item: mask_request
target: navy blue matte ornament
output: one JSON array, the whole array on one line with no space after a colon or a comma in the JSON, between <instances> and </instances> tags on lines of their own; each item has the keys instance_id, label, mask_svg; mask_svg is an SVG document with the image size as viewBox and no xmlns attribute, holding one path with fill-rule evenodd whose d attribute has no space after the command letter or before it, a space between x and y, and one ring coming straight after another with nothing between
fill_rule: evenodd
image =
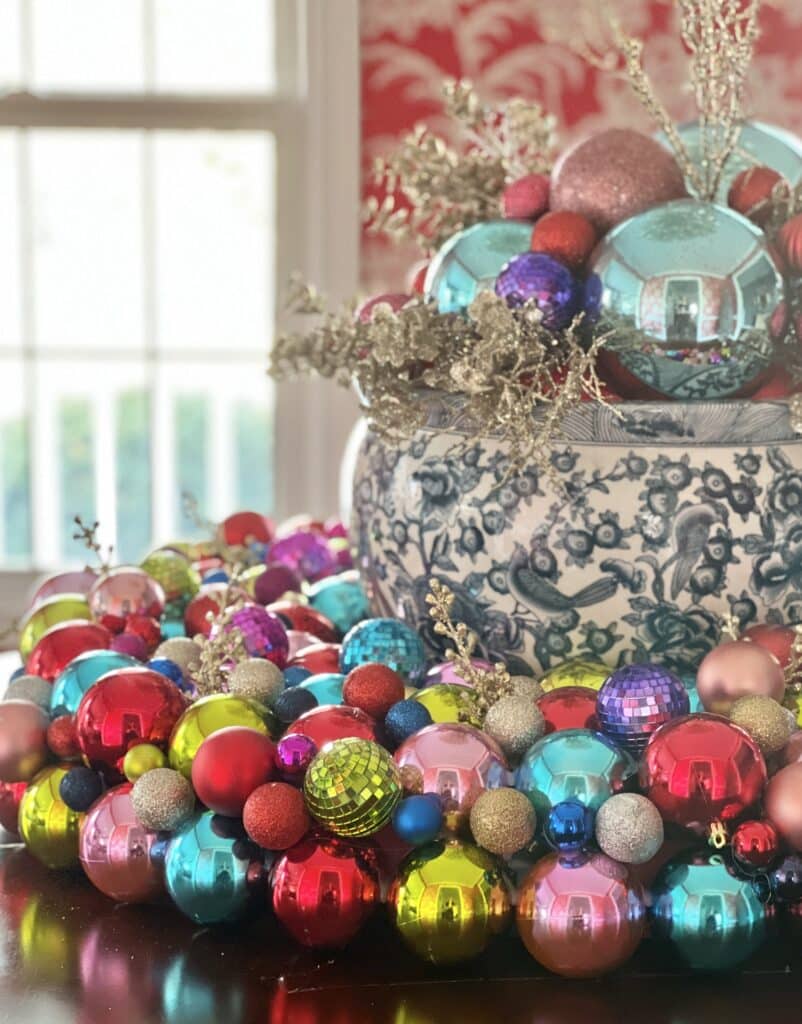
<instances>
[{"instance_id":1,"label":"navy blue matte ornament","mask_svg":"<svg viewBox=\"0 0 802 1024\"><path fill-rule=\"evenodd\" d=\"M318 706L318 700L310 690L296 686L280 692L272 708L281 723L288 724L306 712Z\"/></svg>"},{"instance_id":2,"label":"navy blue matte ornament","mask_svg":"<svg viewBox=\"0 0 802 1024\"><path fill-rule=\"evenodd\" d=\"M286 687L295 687L313 675L311 671L301 666L289 666L283 670L284 679Z\"/></svg>"},{"instance_id":3,"label":"navy blue matte ornament","mask_svg":"<svg viewBox=\"0 0 802 1024\"><path fill-rule=\"evenodd\" d=\"M392 822L394 830L401 839L413 846L423 845L435 839L439 833L443 820L443 815L439 800L433 794L409 796L401 801L394 812Z\"/></svg>"},{"instance_id":4,"label":"navy blue matte ornament","mask_svg":"<svg viewBox=\"0 0 802 1024\"><path fill-rule=\"evenodd\" d=\"M413 699L405 699L394 704L388 711L384 720L385 732L393 745L398 746L410 736L434 722L429 711L424 705Z\"/></svg>"},{"instance_id":5,"label":"navy blue matte ornament","mask_svg":"<svg viewBox=\"0 0 802 1024\"><path fill-rule=\"evenodd\" d=\"M77 766L72 768L62 777L59 787L59 794L63 802L72 810L78 812L86 812L103 792L103 785L101 777L96 771L84 766Z\"/></svg>"},{"instance_id":6,"label":"navy blue matte ornament","mask_svg":"<svg viewBox=\"0 0 802 1024\"><path fill-rule=\"evenodd\" d=\"M544 837L553 848L560 852L572 852L580 850L590 842L594 833L594 811L576 800L567 800L556 804L550 810L544 826Z\"/></svg>"}]
</instances>

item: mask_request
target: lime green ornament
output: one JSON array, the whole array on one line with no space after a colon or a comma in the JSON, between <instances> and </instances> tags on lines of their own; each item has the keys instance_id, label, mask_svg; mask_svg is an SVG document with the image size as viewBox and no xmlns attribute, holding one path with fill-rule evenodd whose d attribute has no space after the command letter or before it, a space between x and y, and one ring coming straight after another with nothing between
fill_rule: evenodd
<instances>
[{"instance_id":1,"label":"lime green ornament","mask_svg":"<svg viewBox=\"0 0 802 1024\"><path fill-rule=\"evenodd\" d=\"M198 573L183 553L167 549L160 549L149 554L141 564L141 569L162 586L167 602L180 600L186 602L198 593L200 586L200 578Z\"/></svg>"}]
</instances>

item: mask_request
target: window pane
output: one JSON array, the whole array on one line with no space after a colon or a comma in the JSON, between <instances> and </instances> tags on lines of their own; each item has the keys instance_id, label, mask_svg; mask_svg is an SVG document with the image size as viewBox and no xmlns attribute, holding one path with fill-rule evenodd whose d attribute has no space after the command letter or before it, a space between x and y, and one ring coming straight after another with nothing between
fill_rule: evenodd
<instances>
[{"instance_id":1,"label":"window pane","mask_svg":"<svg viewBox=\"0 0 802 1024\"><path fill-rule=\"evenodd\" d=\"M272 138L262 134L160 133L155 138L155 176L156 292L158 345L162 349L267 351L273 312L273 196L275 179Z\"/></svg>"},{"instance_id":2,"label":"window pane","mask_svg":"<svg viewBox=\"0 0 802 1024\"><path fill-rule=\"evenodd\" d=\"M4 562L10 565L26 565L30 560L31 544L28 424L24 409L25 381L22 361L3 359L0 363L0 377L3 387L3 401L0 407L0 499L2 503L2 522L0 526L0 553Z\"/></svg>"},{"instance_id":3,"label":"window pane","mask_svg":"<svg viewBox=\"0 0 802 1024\"><path fill-rule=\"evenodd\" d=\"M265 401L259 402L240 400L234 408L236 439L236 460L237 468L236 491L238 507L266 512L273 508L273 482L271 461L272 441L272 413Z\"/></svg>"},{"instance_id":4,"label":"window pane","mask_svg":"<svg viewBox=\"0 0 802 1024\"><path fill-rule=\"evenodd\" d=\"M0 280L3 284L0 306L0 349L18 349L22 343L22 279L20 271L20 242L18 168L18 132L0 130L0 232Z\"/></svg>"},{"instance_id":5,"label":"window pane","mask_svg":"<svg viewBox=\"0 0 802 1024\"><path fill-rule=\"evenodd\" d=\"M179 525L181 534L189 538L202 535L204 531L190 522L181 520L180 511L183 506L183 495L191 495L197 502L201 510L207 509L209 500L208 445L209 400L202 393L177 396L174 401L175 433L175 476L177 488L174 498L175 520Z\"/></svg>"},{"instance_id":6,"label":"window pane","mask_svg":"<svg viewBox=\"0 0 802 1024\"><path fill-rule=\"evenodd\" d=\"M151 547L152 528L151 517L150 411L150 395L143 389L124 391L116 397L115 426L116 448L115 452L117 532L116 555L118 561L139 563Z\"/></svg>"},{"instance_id":7,"label":"window pane","mask_svg":"<svg viewBox=\"0 0 802 1024\"><path fill-rule=\"evenodd\" d=\"M155 82L157 90L180 92L252 92L273 89L275 77L273 31L274 12L271 0L179 0L157 0L153 6L155 22Z\"/></svg>"},{"instance_id":8,"label":"window pane","mask_svg":"<svg viewBox=\"0 0 802 1024\"><path fill-rule=\"evenodd\" d=\"M96 520L95 490L94 485L95 461L94 436L91 405L89 399L75 398L62 398L58 405L57 429L58 433L58 461L60 484L59 488L61 512L59 528L61 557L68 562L86 557L86 550L81 542L74 539L75 526L74 517L79 515L85 524L91 525Z\"/></svg>"},{"instance_id":9,"label":"window pane","mask_svg":"<svg viewBox=\"0 0 802 1024\"><path fill-rule=\"evenodd\" d=\"M34 279L36 344L42 347L93 349L141 349L143 345L143 284L142 137L137 134L118 132L34 131L30 139L34 233Z\"/></svg>"},{"instance_id":10,"label":"window pane","mask_svg":"<svg viewBox=\"0 0 802 1024\"><path fill-rule=\"evenodd\" d=\"M20 0L0 0L0 93L6 90L14 90L20 87L21 79Z\"/></svg>"},{"instance_id":11,"label":"window pane","mask_svg":"<svg viewBox=\"0 0 802 1024\"><path fill-rule=\"evenodd\" d=\"M144 75L143 35L144 21L142 0L23 0L31 4L33 39L33 65L31 86L36 89L74 91L141 90L145 84Z\"/></svg>"}]
</instances>

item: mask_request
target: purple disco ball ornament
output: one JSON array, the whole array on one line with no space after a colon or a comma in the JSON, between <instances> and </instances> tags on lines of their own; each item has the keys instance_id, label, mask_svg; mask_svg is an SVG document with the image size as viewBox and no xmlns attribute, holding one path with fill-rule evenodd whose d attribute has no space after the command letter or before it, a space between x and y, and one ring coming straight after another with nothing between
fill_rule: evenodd
<instances>
[{"instance_id":1,"label":"purple disco ball ornament","mask_svg":"<svg viewBox=\"0 0 802 1024\"><path fill-rule=\"evenodd\" d=\"M278 616L257 605L246 605L233 613L229 624L225 627L227 631L236 628L241 632L247 652L251 657L264 658L274 663L278 668L283 669L288 660L289 644L286 630Z\"/></svg>"},{"instance_id":2,"label":"purple disco ball ornament","mask_svg":"<svg viewBox=\"0 0 802 1024\"><path fill-rule=\"evenodd\" d=\"M315 533L304 531L297 531L274 542L270 547L268 553L268 562L281 564L287 567L303 580L314 582L339 572L337 553L333 551L327 539Z\"/></svg>"},{"instance_id":3,"label":"purple disco ball ornament","mask_svg":"<svg viewBox=\"0 0 802 1024\"><path fill-rule=\"evenodd\" d=\"M550 330L558 330L568 326L582 308L582 291L579 283L569 269L552 257L542 253L526 252L512 258L502 269L496 280L495 291L512 309L522 306L529 301L533 301L543 315L542 324Z\"/></svg>"},{"instance_id":4,"label":"purple disco ball ornament","mask_svg":"<svg viewBox=\"0 0 802 1024\"><path fill-rule=\"evenodd\" d=\"M597 716L601 732L619 746L635 756L639 756L645 748L651 736L660 726L673 719L689 714L689 696L680 679L664 667L648 664L631 664L615 670L600 688L597 699Z\"/></svg>"}]
</instances>

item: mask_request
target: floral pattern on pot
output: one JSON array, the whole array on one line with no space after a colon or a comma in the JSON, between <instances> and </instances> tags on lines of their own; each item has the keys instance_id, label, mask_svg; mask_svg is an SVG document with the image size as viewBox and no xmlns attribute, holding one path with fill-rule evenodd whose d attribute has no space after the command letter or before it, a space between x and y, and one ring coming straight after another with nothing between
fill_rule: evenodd
<instances>
[{"instance_id":1,"label":"floral pattern on pot","mask_svg":"<svg viewBox=\"0 0 802 1024\"><path fill-rule=\"evenodd\" d=\"M478 633L486 658L505 660L514 672L543 671L570 657L597 657L612 666L631 660L655 661L687 674L719 639L721 615L731 612L741 622L802 622L802 439L792 430L785 402L623 403L613 409L589 404L571 413L564 426L565 442L552 453L553 481L530 469L510 478L502 441L491 436L467 443L469 433L458 401L429 397L429 424L408 443L392 448L366 432L355 463L352 520L360 567L376 614L396 614L420 629L431 652L439 655L442 643L432 630L425 602L430 577L442 579L456 594L455 615Z\"/></svg>"}]
</instances>

